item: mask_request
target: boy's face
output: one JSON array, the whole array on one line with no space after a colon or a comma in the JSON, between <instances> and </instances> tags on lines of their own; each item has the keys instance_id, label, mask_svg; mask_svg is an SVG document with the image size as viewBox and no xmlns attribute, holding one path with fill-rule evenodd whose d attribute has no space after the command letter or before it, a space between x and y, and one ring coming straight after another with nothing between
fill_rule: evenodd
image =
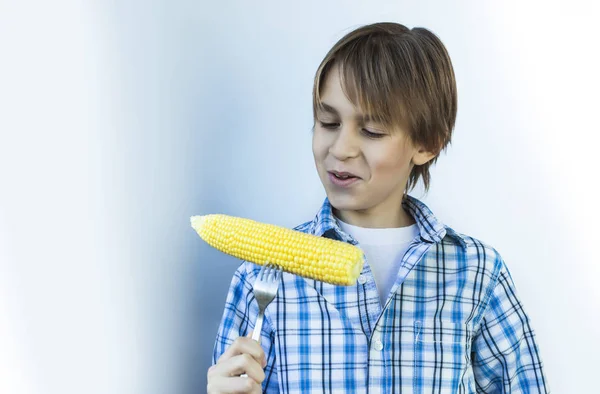
<instances>
[{"instance_id":1,"label":"boy's face","mask_svg":"<svg viewBox=\"0 0 600 394\"><path fill-rule=\"evenodd\" d=\"M326 110L319 110L315 122L312 145L314 158L318 173L327 195L338 216L342 220L356 225L368 227L386 227L397 226L406 216L401 207L401 203L406 183L413 165L422 164L435 156L413 146L404 130L391 130L375 123L361 120L363 115L348 99L343 92L339 73L337 67L333 67L327 75L322 91L321 98ZM353 179L339 180L333 175L334 171L354 174Z\"/></svg>"}]
</instances>

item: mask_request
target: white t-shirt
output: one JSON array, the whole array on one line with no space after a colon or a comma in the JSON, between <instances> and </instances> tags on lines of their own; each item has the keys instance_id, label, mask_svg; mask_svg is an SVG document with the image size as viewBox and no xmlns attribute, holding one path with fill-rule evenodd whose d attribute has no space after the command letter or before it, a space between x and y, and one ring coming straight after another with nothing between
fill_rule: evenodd
<instances>
[{"instance_id":1,"label":"white t-shirt","mask_svg":"<svg viewBox=\"0 0 600 394\"><path fill-rule=\"evenodd\" d=\"M414 238L419 235L419 229L416 223L410 226L397 228L367 228L351 225L342 221L336 217L339 225L342 230L353 237L359 244L371 268L382 306L385 305L390 291L395 282L404 255L409 245Z\"/></svg>"}]
</instances>

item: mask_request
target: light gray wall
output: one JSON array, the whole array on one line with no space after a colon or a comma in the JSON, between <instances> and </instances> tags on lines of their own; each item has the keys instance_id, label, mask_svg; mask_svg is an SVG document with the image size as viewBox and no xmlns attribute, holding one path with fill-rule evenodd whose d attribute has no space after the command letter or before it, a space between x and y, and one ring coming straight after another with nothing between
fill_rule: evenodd
<instances>
[{"instance_id":1,"label":"light gray wall","mask_svg":"<svg viewBox=\"0 0 600 394\"><path fill-rule=\"evenodd\" d=\"M225 213L290 227L311 219L325 197L310 154L312 77L321 59L337 39L358 25L385 20L429 28L441 37L453 58L459 89L459 111L453 143L434 169L430 194L415 192L450 226L495 246L505 258L536 329L553 393L591 393L598 351L600 296L595 281L600 273L595 245L599 218L597 164L592 158L598 145L597 102L599 64L593 37L599 6L582 1L563 3L505 1L494 6L477 1L261 2L127 1L109 3L24 1L0 3L0 349L0 393L204 393L207 369L230 278L239 262L208 247L189 227L190 215Z\"/></svg>"}]
</instances>

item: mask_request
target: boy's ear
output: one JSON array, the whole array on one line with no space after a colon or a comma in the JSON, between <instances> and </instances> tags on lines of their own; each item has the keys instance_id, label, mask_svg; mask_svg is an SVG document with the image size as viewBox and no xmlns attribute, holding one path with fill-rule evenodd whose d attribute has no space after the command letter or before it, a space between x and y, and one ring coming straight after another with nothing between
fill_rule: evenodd
<instances>
[{"instance_id":1,"label":"boy's ear","mask_svg":"<svg viewBox=\"0 0 600 394\"><path fill-rule=\"evenodd\" d=\"M426 150L421 147L420 146L413 156L412 161L414 165L422 165L433 159L437 154L434 152L430 152Z\"/></svg>"}]
</instances>

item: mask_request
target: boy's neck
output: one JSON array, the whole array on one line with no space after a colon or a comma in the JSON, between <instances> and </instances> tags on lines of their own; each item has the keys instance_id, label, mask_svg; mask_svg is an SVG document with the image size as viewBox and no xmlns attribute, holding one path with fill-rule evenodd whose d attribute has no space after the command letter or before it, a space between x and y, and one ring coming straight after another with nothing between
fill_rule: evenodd
<instances>
[{"instance_id":1,"label":"boy's neck","mask_svg":"<svg viewBox=\"0 0 600 394\"><path fill-rule=\"evenodd\" d=\"M401 208L397 214L391 215L375 215L369 212L353 211L340 211L334 208L333 209L333 214L343 222L354 226L366 228L392 228L407 227L416 223L413 217Z\"/></svg>"}]
</instances>

